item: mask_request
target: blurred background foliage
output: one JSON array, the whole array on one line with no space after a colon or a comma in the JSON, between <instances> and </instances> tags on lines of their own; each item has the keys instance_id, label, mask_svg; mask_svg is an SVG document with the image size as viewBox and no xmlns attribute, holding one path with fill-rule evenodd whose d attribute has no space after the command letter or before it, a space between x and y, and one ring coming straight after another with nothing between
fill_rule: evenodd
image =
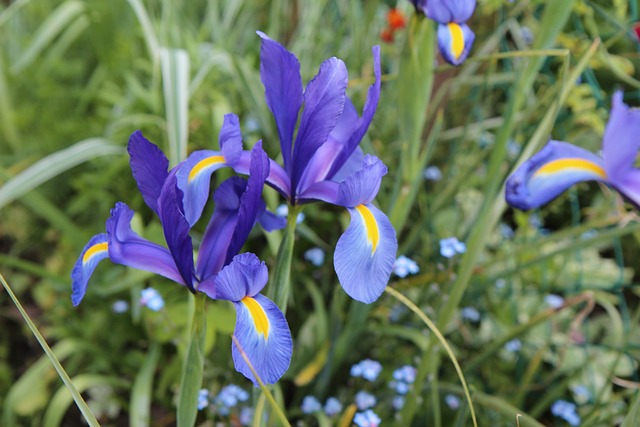
<instances>
[{"instance_id":1,"label":"blurred background foliage","mask_svg":"<svg viewBox=\"0 0 640 427\"><path fill-rule=\"evenodd\" d=\"M279 152L277 136L260 81L258 29L284 44L299 57L305 82L314 76L321 61L333 55L344 60L350 72L350 95L360 109L372 78L371 46L382 43L383 91L376 116L362 146L383 159L390 169L376 202L395 220L401 253L417 261L421 272L403 279L392 276L392 284L438 324L456 354L471 390L480 425L516 426L516 414L525 414L519 425L567 425L549 409L559 399L576 402L583 425L600 426L634 423L640 338L638 297L640 228L636 212L613 192L592 183L579 185L539 211L522 213L493 204L495 215L482 219L505 177L528 148L532 153L551 136L598 152L614 89L624 89L626 102L636 105L640 92L637 23L638 1L568 0L563 9L553 0L481 0L470 24L478 36L469 60L457 70L438 59L424 109L414 113L424 122L414 143L403 132L405 96L424 88L424 82L404 79L401 63L411 32L420 24L409 1L263 0L208 1L82 0L0 1L0 268L103 425L173 425L188 314L185 291L163 279L114 265L98 269L82 306L71 307L69 271L87 238L102 230L110 208L121 199L137 211L136 228L146 237L162 241L162 230L143 203L130 173L125 147L129 136L136 128L165 150L215 148L223 115L232 111L240 116L246 148L261 139L272 158ZM357 391L365 388L379 399L376 410L385 424L462 426L471 424L454 368L415 315L386 295L371 307L349 300L337 284L330 253L349 217L326 206L308 205L299 229L293 273L294 298L287 314L295 340L294 360L275 393L290 419L327 426L336 421L321 414L306 415L299 409L304 396L337 397L347 409ZM0 425L82 425L80 415L10 300L0 297ZM207 305L208 329L204 384L214 395L231 382L252 388L231 366L230 343L234 312L229 304L213 300ZM182 81L188 144L177 134L172 105L163 64L180 66L176 81ZM422 367L403 411L392 408L391 372L403 365ZM378 359L384 371L374 384L348 377L350 367L364 358ZM249 245L273 267L279 236L255 233ZM389 8L398 6L408 23L390 43L380 40ZM448 259L439 254L439 240L453 236L472 245L470 253ZM166 309L155 313L139 305L140 290L152 284L166 300ZM238 412L225 417L213 407L199 413L199 424L239 423ZM329 252L324 264L315 268L302 254L314 246ZM445 314L453 288L462 291L451 315ZM424 179L426 166L437 166L441 179ZM115 313L112 306L121 299L130 303L128 312ZM271 209L281 203L274 191L264 190ZM459 396L459 407L448 403L447 395ZM555 7L555 22L544 14ZM563 297L557 306L548 295ZM165 62L166 53L180 53Z\"/></svg>"}]
</instances>

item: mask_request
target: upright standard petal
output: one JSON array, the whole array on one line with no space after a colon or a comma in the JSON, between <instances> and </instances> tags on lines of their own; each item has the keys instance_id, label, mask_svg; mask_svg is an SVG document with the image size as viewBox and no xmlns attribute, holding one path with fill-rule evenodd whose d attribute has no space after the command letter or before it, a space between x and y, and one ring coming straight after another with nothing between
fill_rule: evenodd
<instances>
[{"instance_id":1,"label":"upright standard petal","mask_svg":"<svg viewBox=\"0 0 640 427\"><path fill-rule=\"evenodd\" d=\"M131 135L129 141L127 149L130 156L130 164L132 173L145 202L154 212L158 213L157 201L168 173L169 161L161 150L143 136L142 132L138 130Z\"/></svg>"},{"instance_id":2,"label":"upright standard petal","mask_svg":"<svg viewBox=\"0 0 640 427\"><path fill-rule=\"evenodd\" d=\"M507 203L521 210L527 210L538 207L547 203L558 196L570 186L581 181L593 180L607 182L607 178L602 159L583 149L568 143L556 141L550 141L546 146L531 158L522 164L507 180L505 194Z\"/></svg>"},{"instance_id":3,"label":"upright standard petal","mask_svg":"<svg viewBox=\"0 0 640 427\"><path fill-rule=\"evenodd\" d=\"M111 211L111 215L106 224L108 239L108 252L110 260L115 263L161 275L181 284L185 284L171 254L166 248L142 238L133 231L130 224L134 213L126 204L119 202Z\"/></svg>"},{"instance_id":4,"label":"upright standard petal","mask_svg":"<svg viewBox=\"0 0 640 427\"><path fill-rule=\"evenodd\" d=\"M335 204L347 207L353 207L358 205L371 203L377 194L380 186L382 177L387 174L387 168L381 160L375 156L367 154L364 158L364 163L361 169L345 179L344 181L339 184L338 197Z\"/></svg>"},{"instance_id":5,"label":"upright standard petal","mask_svg":"<svg viewBox=\"0 0 640 427\"><path fill-rule=\"evenodd\" d=\"M265 384L274 384L279 380L289 367L293 348L291 334L285 317L276 304L259 293L254 297L247 296L234 303L237 315L234 334L243 351L258 375ZM243 357L239 348L234 342L232 346L232 354L236 370L240 372L257 385L257 381Z\"/></svg>"},{"instance_id":6,"label":"upright standard petal","mask_svg":"<svg viewBox=\"0 0 640 427\"><path fill-rule=\"evenodd\" d=\"M439 23L444 24L452 22L459 23L465 22L471 18L476 6L476 0L426 0L426 13L429 18L434 20Z\"/></svg>"},{"instance_id":7,"label":"upright standard petal","mask_svg":"<svg viewBox=\"0 0 640 427\"><path fill-rule=\"evenodd\" d=\"M335 179L335 176L338 172L351 157L369 128L375 114L378 104L380 95L381 83L380 46L374 46L372 49L375 81L369 88L361 117L357 120L354 132L350 134L336 160L333 164L329 173L326 179ZM352 103L347 99L348 103Z\"/></svg>"},{"instance_id":8,"label":"upright standard petal","mask_svg":"<svg viewBox=\"0 0 640 427\"><path fill-rule=\"evenodd\" d=\"M640 147L640 138L636 137L640 134L640 109L632 108L628 107L623 101L623 94L620 90L614 93L612 100L612 107L609 120L606 126L603 141L603 154L605 167L609 176L623 175L631 169L632 169Z\"/></svg>"},{"instance_id":9,"label":"upright standard petal","mask_svg":"<svg viewBox=\"0 0 640 427\"><path fill-rule=\"evenodd\" d=\"M351 215L351 222L345 233L339 238L334 255L334 266L340 282L345 291L353 298L364 303L370 303L376 300L382 294L392 272L397 250L397 240L395 231L387 216L371 204L363 205L348 209Z\"/></svg>"},{"instance_id":10,"label":"upright standard petal","mask_svg":"<svg viewBox=\"0 0 640 427\"><path fill-rule=\"evenodd\" d=\"M175 172L174 170L166 180L158 202L159 213L166 241L170 252L186 286L195 294L194 283L194 270L193 247L192 240L189 234L191 227L184 214L182 203L183 197L182 191L178 188Z\"/></svg>"},{"instance_id":11,"label":"upright standard petal","mask_svg":"<svg viewBox=\"0 0 640 427\"><path fill-rule=\"evenodd\" d=\"M71 274L72 284L72 292L71 299L74 306L77 306L83 298L86 292L89 280L99 262L108 257L108 238L107 234L104 233L93 236L85 246L75 264Z\"/></svg>"},{"instance_id":12,"label":"upright standard petal","mask_svg":"<svg viewBox=\"0 0 640 427\"><path fill-rule=\"evenodd\" d=\"M222 299L237 302L246 297L254 297L266 286L268 279L268 271L265 263L260 260L254 253L244 253L235 256L230 264L223 268L216 279L216 286L215 299Z\"/></svg>"},{"instance_id":13,"label":"upright standard petal","mask_svg":"<svg viewBox=\"0 0 640 427\"><path fill-rule=\"evenodd\" d=\"M231 177L223 182L216 190L214 194L215 209L203 236L198 255L196 267L197 274L201 281L197 289L205 293L212 298L215 298L214 279L225 263L227 251L238 220L238 212L240 204L240 198L246 189L247 181L239 177Z\"/></svg>"},{"instance_id":14,"label":"upright standard petal","mask_svg":"<svg viewBox=\"0 0 640 427\"><path fill-rule=\"evenodd\" d=\"M262 40L260 54L261 64L260 69L261 79L265 89L266 102L275 119L278 130L285 169L290 174L292 170L292 165L291 161L293 134L298 118L298 114L303 102L302 87L302 82L300 74L300 65L295 55L288 51L281 45L271 39L262 32L257 32Z\"/></svg>"},{"instance_id":15,"label":"upright standard petal","mask_svg":"<svg viewBox=\"0 0 640 427\"><path fill-rule=\"evenodd\" d=\"M256 222L258 218L265 210L265 205L262 197L262 193L265 181L269 173L269 161L268 157L262 148L261 142L257 142L252 151L252 157L249 177L245 191L241 197L238 215L238 219L227 253L225 264L230 262L233 257L239 252Z\"/></svg>"},{"instance_id":16,"label":"upright standard petal","mask_svg":"<svg viewBox=\"0 0 640 427\"><path fill-rule=\"evenodd\" d=\"M223 123L219 135L219 145L226 163L232 167L238 160L242 152L242 136L239 119L237 115L231 113L224 115Z\"/></svg>"},{"instance_id":17,"label":"upright standard petal","mask_svg":"<svg viewBox=\"0 0 640 427\"><path fill-rule=\"evenodd\" d=\"M444 59L449 63L455 66L462 64L466 59L473 44L475 38L475 34L471 30L466 24L460 24L453 22L443 24L439 23L437 33L439 49Z\"/></svg>"},{"instance_id":18,"label":"upright standard petal","mask_svg":"<svg viewBox=\"0 0 640 427\"><path fill-rule=\"evenodd\" d=\"M318 74L308 83L304 95L304 107L293 150L293 158L291 187L295 189L307 165L318 148L327 141L329 135L335 127L344 108L346 95L346 88L348 81L348 74L345 64L340 60L334 57L326 60L321 64Z\"/></svg>"}]
</instances>

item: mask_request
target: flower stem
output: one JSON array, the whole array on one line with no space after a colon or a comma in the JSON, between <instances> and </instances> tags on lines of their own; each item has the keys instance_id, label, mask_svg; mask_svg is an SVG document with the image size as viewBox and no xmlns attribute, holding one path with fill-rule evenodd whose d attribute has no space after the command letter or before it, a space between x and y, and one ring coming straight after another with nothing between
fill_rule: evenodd
<instances>
[{"instance_id":1,"label":"flower stem","mask_svg":"<svg viewBox=\"0 0 640 427\"><path fill-rule=\"evenodd\" d=\"M177 425L180 427L191 427L195 425L197 414L197 408L198 394L202 384L202 379L204 360L204 351L206 331L205 314L205 308L206 296L202 294L191 295L190 293L189 297L193 315L190 327L190 336L189 345L185 357L182 374L177 412Z\"/></svg>"},{"instance_id":2,"label":"flower stem","mask_svg":"<svg viewBox=\"0 0 640 427\"><path fill-rule=\"evenodd\" d=\"M290 284L291 268L295 237L295 231L297 223L297 217L301 210L301 206L290 206L286 227L284 231L284 236L280 244L277 256L276 264L271 285L269 289L268 296L276 303L283 313L286 313L287 305L291 288Z\"/></svg>"}]
</instances>

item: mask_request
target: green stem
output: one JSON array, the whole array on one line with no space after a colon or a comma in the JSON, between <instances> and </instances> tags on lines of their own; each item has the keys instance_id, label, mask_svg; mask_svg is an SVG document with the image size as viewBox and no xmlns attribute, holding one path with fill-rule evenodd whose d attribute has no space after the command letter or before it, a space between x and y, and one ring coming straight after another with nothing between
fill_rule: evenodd
<instances>
[{"instance_id":1,"label":"green stem","mask_svg":"<svg viewBox=\"0 0 640 427\"><path fill-rule=\"evenodd\" d=\"M287 304L289 297L291 285L290 282L292 260L295 238L295 234L297 222L297 217L301 210L301 206L290 206L284 236L281 242L278 253L272 282L268 292L268 295L286 315Z\"/></svg>"},{"instance_id":2,"label":"green stem","mask_svg":"<svg viewBox=\"0 0 640 427\"><path fill-rule=\"evenodd\" d=\"M193 309L193 317L190 323L190 340L188 349L184 361L177 412L177 423L178 427L191 427L195 425L197 414L197 408L198 394L202 384L202 378L204 362L204 350L206 333L205 308L206 297L203 293L202 294L190 295L190 304Z\"/></svg>"}]
</instances>

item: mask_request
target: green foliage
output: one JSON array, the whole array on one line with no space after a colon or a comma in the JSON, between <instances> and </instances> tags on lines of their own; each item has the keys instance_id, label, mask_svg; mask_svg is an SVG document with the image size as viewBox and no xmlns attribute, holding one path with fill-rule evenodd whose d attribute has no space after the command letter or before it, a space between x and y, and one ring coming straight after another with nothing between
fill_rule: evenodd
<instances>
[{"instance_id":1,"label":"green foliage","mask_svg":"<svg viewBox=\"0 0 640 427\"><path fill-rule=\"evenodd\" d=\"M478 37L469 60L458 69L443 65L434 42L435 27L404 0L396 3L408 20L393 42L382 44L383 90L376 116L361 146L365 152L377 154L390 168L375 203L391 216L399 237L400 252L417 261L421 272L403 279L392 275L391 287L413 303L404 305L386 295L370 306L350 300L337 283L330 254L349 220L348 213L323 205L306 205L304 222L283 233L253 233L248 246L270 265L269 294L286 308L296 347L291 367L280 383L265 394L256 389L247 405L255 408L254 425L269 425L264 418L323 425L351 425L355 393L364 389L376 395L383 424L452 426L473 424L459 375L464 376L479 425L567 425L549 411L554 400L574 401L584 426L637 425L640 310L638 284L640 229L635 210L607 188L583 183L536 212L521 213L505 207L503 182L513 168L538 150L549 138L572 142L596 153L600 147L614 89L624 88L626 101L637 104L640 41L630 33L638 12L638 2L586 0L481 1L470 24ZM199 413L194 407L201 381L213 396L230 383L252 388L233 368L230 349L235 313L230 303L207 300L194 320L191 295L179 286L147 273L114 266L99 266L83 304L75 310L69 302L70 270L88 237L102 231L110 208L120 199L135 209L134 227L141 236L162 243L162 230L144 204L130 173L125 148L129 135L138 128L170 155L173 164L197 149L215 149L223 115L232 112L239 115L247 149L260 139L273 158L279 150L277 132L260 83L258 29L284 44L299 56L304 83L314 76L321 61L333 55L344 60L350 72L350 96L360 111L372 80L371 46L379 43L390 1L314 1L252 0L196 2L98 0L20 1L0 3L0 268L75 385L75 393L103 425L208 425L213 422L239 423L238 407L225 417L214 403ZM72 407L72 397L9 299L0 297L0 399L2 426L77 424L83 415ZM417 378L400 411L393 408L392 370L407 364L418 367ZM306 396L337 397L345 406L339 415L303 414L299 407ZM374 383L349 377L349 367L366 358L380 360L384 371ZM149 285L159 290L167 305L157 313L139 305L140 291ZM453 236L467 243L467 253L448 259L439 254L439 240ZM306 249L321 247L329 256L316 268L304 259ZM440 180L423 179L423 169L436 165L443 175ZM273 209L282 202L275 192L266 190L267 204ZM127 301L130 310L116 314L111 307L118 301ZM549 306L550 293L564 297L561 306ZM476 321L462 315L471 306L481 315ZM460 397L459 409L448 406L449 395ZM418 317L405 306L417 307L425 315ZM429 329L441 331L446 346Z\"/></svg>"}]
</instances>

